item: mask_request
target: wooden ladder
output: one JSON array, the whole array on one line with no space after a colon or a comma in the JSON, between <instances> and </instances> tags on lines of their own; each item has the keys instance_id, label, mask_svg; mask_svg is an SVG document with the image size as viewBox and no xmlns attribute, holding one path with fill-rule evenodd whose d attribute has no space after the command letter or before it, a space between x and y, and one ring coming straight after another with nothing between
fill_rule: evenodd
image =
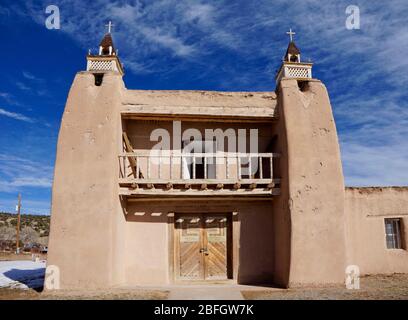
<instances>
[{"instance_id":1,"label":"wooden ladder","mask_svg":"<svg viewBox=\"0 0 408 320\"><path fill-rule=\"evenodd\" d=\"M129 166L130 167L135 178L144 178L144 177L140 169L139 170L139 177L137 177L137 160L135 156L128 156ZM123 140L125 148L126 153L133 153L134 151L126 132L123 132Z\"/></svg>"}]
</instances>

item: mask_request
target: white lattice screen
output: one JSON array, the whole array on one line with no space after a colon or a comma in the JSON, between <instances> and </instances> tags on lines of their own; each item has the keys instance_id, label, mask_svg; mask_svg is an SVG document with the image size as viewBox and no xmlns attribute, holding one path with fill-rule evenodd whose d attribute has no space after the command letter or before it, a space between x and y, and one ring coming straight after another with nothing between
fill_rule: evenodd
<instances>
[{"instance_id":1,"label":"white lattice screen","mask_svg":"<svg viewBox=\"0 0 408 320\"><path fill-rule=\"evenodd\" d=\"M287 74L285 75L286 77L297 78L309 78L309 73L308 69L300 67L296 67L288 66L287 69Z\"/></svg>"},{"instance_id":2,"label":"white lattice screen","mask_svg":"<svg viewBox=\"0 0 408 320\"><path fill-rule=\"evenodd\" d=\"M91 71L115 71L114 64L114 62L112 61L105 61L107 60L98 61L90 60L89 63L88 70Z\"/></svg>"}]
</instances>

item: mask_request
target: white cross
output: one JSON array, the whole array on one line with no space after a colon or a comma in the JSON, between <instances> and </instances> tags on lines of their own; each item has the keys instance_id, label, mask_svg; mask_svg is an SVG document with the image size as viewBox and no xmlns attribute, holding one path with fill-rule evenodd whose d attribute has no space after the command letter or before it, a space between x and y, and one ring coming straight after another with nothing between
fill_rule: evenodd
<instances>
[{"instance_id":1,"label":"white cross","mask_svg":"<svg viewBox=\"0 0 408 320\"><path fill-rule=\"evenodd\" d=\"M287 31L286 34L288 34L290 37L290 41L293 42L293 36L297 33L293 32L292 31L291 27L288 33Z\"/></svg>"},{"instance_id":2,"label":"white cross","mask_svg":"<svg viewBox=\"0 0 408 320\"><path fill-rule=\"evenodd\" d=\"M110 22L106 25L104 26L108 27L108 33L111 33L111 30L114 25L113 25L111 21L108 21Z\"/></svg>"}]
</instances>

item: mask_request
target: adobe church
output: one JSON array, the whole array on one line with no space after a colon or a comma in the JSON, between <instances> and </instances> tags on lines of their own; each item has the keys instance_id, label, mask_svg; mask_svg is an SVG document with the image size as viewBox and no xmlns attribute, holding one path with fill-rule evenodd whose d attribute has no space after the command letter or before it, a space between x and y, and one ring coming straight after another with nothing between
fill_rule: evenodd
<instances>
[{"instance_id":1,"label":"adobe church","mask_svg":"<svg viewBox=\"0 0 408 320\"><path fill-rule=\"evenodd\" d=\"M408 187L345 188L337 133L328 93L324 84L312 75L312 63L304 61L292 37L276 78L276 91L264 92L173 91L127 89L123 81L124 70L109 31L101 42L97 54L88 54L86 71L77 72L69 93L59 133L52 196L51 225L48 264L60 268L60 289L84 289L144 285L201 284L271 284L282 287L344 283L346 266L357 265L361 275L372 274L408 273Z\"/></svg>"}]
</instances>

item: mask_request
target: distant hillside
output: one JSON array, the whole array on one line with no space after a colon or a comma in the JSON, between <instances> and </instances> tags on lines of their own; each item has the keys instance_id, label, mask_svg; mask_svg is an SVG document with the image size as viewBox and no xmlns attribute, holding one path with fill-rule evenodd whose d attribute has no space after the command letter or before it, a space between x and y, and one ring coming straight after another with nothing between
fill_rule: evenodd
<instances>
[{"instance_id":1,"label":"distant hillside","mask_svg":"<svg viewBox=\"0 0 408 320\"><path fill-rule=\"evenodd\" d=\"M21 214L21 229L26 227L30 227L36 231L40 237L47 237L49 234L50 220L50 216L44 215L25 215ZM17 215L3 212L0 212L0 227L11 227L15 228L17 224Z\"/></svg>"}]
</instances>

